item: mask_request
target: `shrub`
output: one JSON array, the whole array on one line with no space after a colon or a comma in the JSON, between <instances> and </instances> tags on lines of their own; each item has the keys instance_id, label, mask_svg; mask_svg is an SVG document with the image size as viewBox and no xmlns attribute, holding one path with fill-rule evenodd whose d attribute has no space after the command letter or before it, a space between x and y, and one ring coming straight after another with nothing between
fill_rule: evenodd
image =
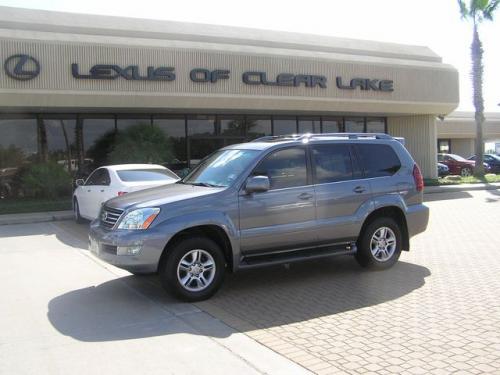
<instances>
[{"instance_id":1,"label":"shrub","mask_svg":"<svg viewBox=\"0 0 500 375\"><path fill-rule=\"evenodd\" d=\"M54 162L50 162L46 163L41 163L33 164L20 171L20 184L24 192L24 197L53 199L70 195L72 191L72 181L71 177L64 167Z\"/></svg>"}]
</instances>

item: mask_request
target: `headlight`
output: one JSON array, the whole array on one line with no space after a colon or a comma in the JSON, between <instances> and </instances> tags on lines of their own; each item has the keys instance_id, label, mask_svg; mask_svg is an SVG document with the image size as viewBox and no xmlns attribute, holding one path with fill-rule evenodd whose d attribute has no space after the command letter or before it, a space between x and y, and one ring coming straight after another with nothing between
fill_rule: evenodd
<instances>
[{"instance_id":1,"label":"headlight","mask_svg":"<svg viewBox=\"0 0 500 375\"><path fill-rule=\"evenodd\" d=\"M129 212L125 216L121 221L117 229L147 229L151 224L159 213L161 209L157 208L145 208L141 209L137 209Z\"/></svg>"}]
</instances>

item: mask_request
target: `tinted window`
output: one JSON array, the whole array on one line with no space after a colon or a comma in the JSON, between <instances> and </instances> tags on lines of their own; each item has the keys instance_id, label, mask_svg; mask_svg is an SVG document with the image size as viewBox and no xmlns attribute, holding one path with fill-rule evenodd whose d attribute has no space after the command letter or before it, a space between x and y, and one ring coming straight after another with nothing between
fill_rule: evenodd
<instances>
[{"instance_id":1,"label":"tinted window","mask_svg":"<svg viewBox=\"0 0 500 375\"><path fill-rule=\"evenodd\" d=\"M124 170L116 171L120 179L125 182L144 181L172 181L177 179L177 176L168 170L164 169L147 169L143 170Z\"/></svg>"},{"instance_id":2,"label":"tinted window","mask_svg":"<svg viewBox=\"0 0 500 375\"><path fill-rule=\"evenodd\" d=\"M376 144L358 144L357 147L358 152L365 171L365 176L369 178L374 177L391 176L399 170L401 166L401 162L392 148L388 145Z\"/></svg>"},{"instance_id":3,"label":"tinted window","mask_svg":"<svg viewBox=\"0 0 500 375\"><path fill-rule=\"evenodd\" d=\"M107 170L103 168L99 168L91 174L86 183L86 185L109 185L110 183L110 179L109 174Z\"/></svg>"},{"instance_id":4,"label":"tinted window","mask_svg":"<svg viewBox=\"0 0 500 375\"><path fill-rule=\"evenodd\" d=\"M325 183L348 180L353 178L352 165L348 146L344 144L332 144L328 145L317 145L312 148L314 163L315 163L316 183Z\"/></svg>"},{"instance_id":5,"label":"tinted window","mask_svg":"<svg viewBox=\"0 0 500 375\"><path fill-rule=\"evenodd\" d=\"M260 175L269 177L271 189L279 189L307 185L306 153L304 148L289 148L274 152L266 157L253 172L253 175Z\"/></svg>"}]
</instances>

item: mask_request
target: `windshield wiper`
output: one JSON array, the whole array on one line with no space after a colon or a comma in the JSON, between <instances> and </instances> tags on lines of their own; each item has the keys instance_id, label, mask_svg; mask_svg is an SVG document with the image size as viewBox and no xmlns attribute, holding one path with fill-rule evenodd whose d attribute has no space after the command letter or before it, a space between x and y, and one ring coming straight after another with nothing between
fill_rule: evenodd
<instances>
[{"instance_id":1,"label":"windshield wiper","mask_svg":"<svg viewBox=\"0 0 500 375\"><path fill-rule=\"evenodd\" d=\"M191 183L187 183L194 186L212 187L226 187L222 185L213 184L205 182L195 182Z\"/></svg>"}]
</instances>

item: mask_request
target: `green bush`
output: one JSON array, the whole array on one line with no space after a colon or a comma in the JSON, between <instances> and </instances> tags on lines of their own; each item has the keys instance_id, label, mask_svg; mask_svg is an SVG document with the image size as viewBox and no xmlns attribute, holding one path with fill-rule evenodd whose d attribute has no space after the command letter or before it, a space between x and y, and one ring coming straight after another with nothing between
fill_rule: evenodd
<instances>
[{"instance_id":1,"label":"green bush","mask_svg":"<svg viewBox=\"0 0 500 375\"><path fill-rule=\"evenodd\" d=\"M40 198L53 199L71 195L72 189L72 181L71 177L64 167L54 162L50 162L46 163L42 163L32 164L22 171L20 173L20 181L25 197L34 198Z\"/></svg>"},{"instance_id":2,"label":"green bush","mask_svg":"<svg viewBox=\"0 0 500 375\"><path fill-rule=\"evenodd\" d=\"M113 149L116 139L116 133L114 130L106 133L96 140L94 144L90 147L87 153L88 157L93 160L93 165L96 167L104 165L109 164L108 158L109 154Z\"/></svg>"},{"instance_id":3,"label":"green bush","mask_svg":"<svg viewBox=\"0 0 500 375\"><path fill-rule=\"evenodd\" d=\"M147 125L135 125L117 133L114 145L108 157L108 161L113 164L128 163L164 163L172 160L172 145L166 136L160 128Z\"/></svg>"}]
</instances>

